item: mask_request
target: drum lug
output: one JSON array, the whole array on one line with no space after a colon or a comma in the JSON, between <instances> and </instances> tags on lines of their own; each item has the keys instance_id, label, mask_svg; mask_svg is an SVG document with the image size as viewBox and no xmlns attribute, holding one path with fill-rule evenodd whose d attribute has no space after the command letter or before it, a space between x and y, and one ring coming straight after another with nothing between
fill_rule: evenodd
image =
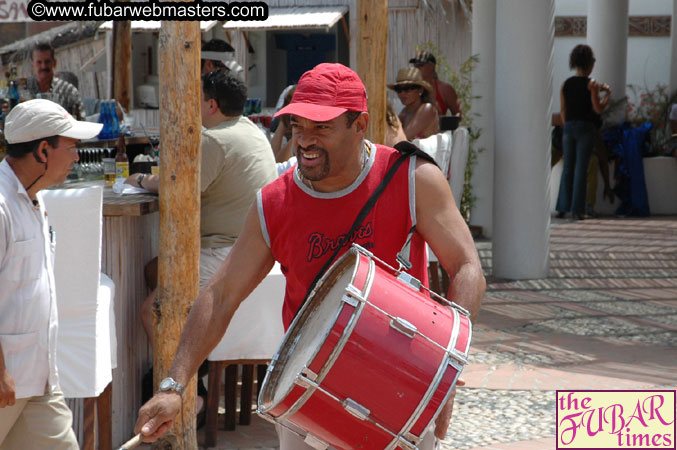
<instances>
[{"instance_id":1,"label":"drum lug","mask_svg":"<svg viewBox=\"0 0 677 450\"><path fill-rule=\"evenodd\" d=\"M361 290L357 288L354 284L350 283L345 289L347 297L348 296L350 296L362 302L366 301L366 300L363 295Z\"/></svg>"},{"instance_id":2,"label":"drum lug","mask_svg":"<svg viewBox=\"0 0 677 450\"><path fill-rule=\"evenodd\" d=\"M397 443L398 441L398 446L404 450L415 450L419 447L416 446L421 439L408 432L403 436L398 436Z\"/></svg>"},{"instance_id":3,"label":"drum lug","mask_svg":"<svg viewBox=\"0 0 677 450\"><path fill-rule=\"evenodd\" d=\"M324 450L328 448L328 445L321 440L310 434L307 434L305 438L304 437L304 442L310 446L318 450Z\"/></svg>"},{"instance_id":4,"label":"drum lug","mask_svg":"<svg viewBox=\"0 0 677 450\"><path fill-rule=\"evenodd\" d=\"M347 294L342 297L342 301L347 304L355 308L358 306L359 302L359 300Z\"/></svg>"},{"instance_id":5,"label":"drum lug","mask_svg":"<svg viewBox=\"0 0 677 450\"><path fill-rule=\"evenodd\" d=\"M317 378L317 374L307 367L304 367L304 368L301 372L304 376L306 378L314 382L315 382Z\"/></svg>"},{"instance_id":6,"label":"drum lug","mask_svg":"<svg viewBox=\"0 0 677 450\"><path fill-rule=\"evenodd\" d=\"M419 444L421 439L421 438L417 436L410 432L406 432L403 436L400 436L400 440L404 439L411 447L411 445L415 446Z\"/></svg>"},{"instance_id":7,"label":"drum lug","mask_svg":"<svg viewBox=\"0 0 677 450\"><path fill-rule=\"evenodd\" d=\"M460 368L458 365L459 362L463 365L467 365L468 363L467 359L464 356L454 349L452 349L448 351L448 353L450 358L449 360L449 364L453 366L455 368L460 371L462 370L462 366Z\"/></svg>"},{"instance_id":8,"label":"drum lug","mask_svg":"<svg viewBox=\"0 0 677 450\"><path fill-rule=\"evenodd\" d=\"M343 402L343 406L349 413L358 418L362 420L366 420L370 414L370 410L362 405L358 403L350 398L346 398Z\"/></svg>"},{"instance_id":9,"label":"drum lug","mask_svg":"<svg viewBox=\"0 0 677 450\"><path fill-rule=\"evenodd\" d=\"M300 374L296 376L295 384L305 389L317 389L319 385L302 374Z\"/></svg>"},{"instance_id":10,"label":"drum lug","mask_svg":"<svg viewBox=\"0 0 677 450\"><path fill-rule=\"evenodd\" d=\"M404 319L397 317L390 320L390 327L410 338L414 338L417 333L417 328L412 324Z\"/></svg>"},{"instance_id":11,"label":"drum lug","mask_svg":"<svg viewBox=\"0 0 677 450\"><path fill-rule=\"evenodd\" d=\"M397 278L399 280L413 289L417 291L420 290L421 285L420 281L409 274L405 272L400 272Z\"/></svg>"}]
</instances>

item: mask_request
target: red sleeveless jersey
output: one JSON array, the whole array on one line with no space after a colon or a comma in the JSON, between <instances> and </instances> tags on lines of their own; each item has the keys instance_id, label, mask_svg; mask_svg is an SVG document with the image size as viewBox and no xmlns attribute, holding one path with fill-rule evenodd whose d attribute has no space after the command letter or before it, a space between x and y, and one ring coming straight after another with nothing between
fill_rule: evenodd
<instances>
[{"instance_id":1,"label":"red sleeveless jersey","mask_svg":"<svg viewBox=\"0 0 677 450\"><path fill-rule=\"evenodd\" d=\"M322 193L312 190L301 181L295 166L259 191L257 198L257 207L263 235L286 278L286 290L282 314L284 325L287 329L301 305L309 287L319 271L338 246L342 247L339 257L355 242L392 266L397 268L396 256L404 244L410 229L416 222L415 211L415 191L414 172L416 161L415 156L400 166L372 209L353 236L346 236L361 209L400 154L394 149L365 141L369 156L362 172L350 186L340 191L329 193ZM427 286L428 282L425 243L419 233L414 233L411 243L411 261L414 267L408 272Z\"/></svg>"}]
</instances>

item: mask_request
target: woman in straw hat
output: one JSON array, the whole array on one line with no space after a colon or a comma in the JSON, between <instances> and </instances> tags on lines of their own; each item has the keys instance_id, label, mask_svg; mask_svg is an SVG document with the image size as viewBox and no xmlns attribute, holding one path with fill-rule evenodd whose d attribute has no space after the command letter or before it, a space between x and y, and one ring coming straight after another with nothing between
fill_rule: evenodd
<instances>
[{"instance_id":1,"label":"woman in straw hat","mask_svg":"<svg viewBox=\"0 0 677 450\"><path fill-rule=\"evenodd\" d=\"M387 86L394 90L397 94L404 107L399 115L407 139L424 138L439 132L439 118L437 109L431 96L432 88L426 81L424 81L419 70L413 67L402 68L398 73L396 83Z\"/></svg>"}]
</instances>

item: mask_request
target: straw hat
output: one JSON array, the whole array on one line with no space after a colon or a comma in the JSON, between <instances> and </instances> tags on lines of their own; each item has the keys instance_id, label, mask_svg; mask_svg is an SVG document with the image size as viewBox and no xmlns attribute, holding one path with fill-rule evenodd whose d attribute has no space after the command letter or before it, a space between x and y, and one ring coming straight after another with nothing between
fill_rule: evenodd
<instances>
[{"instance_id":1,"label":"straw hat","mask_svg":"<svg viewBox=\"0 0 677 450\"><path fill-rule=\"evenodd\" d=\"M408 67L399 70L395 84L389 84L388 86L391 90L398 86L417 85L423 87L431 96L433 91L431 85L424 80L420 72L417 68L413 67Z\"/></svg>"}]
</instances>

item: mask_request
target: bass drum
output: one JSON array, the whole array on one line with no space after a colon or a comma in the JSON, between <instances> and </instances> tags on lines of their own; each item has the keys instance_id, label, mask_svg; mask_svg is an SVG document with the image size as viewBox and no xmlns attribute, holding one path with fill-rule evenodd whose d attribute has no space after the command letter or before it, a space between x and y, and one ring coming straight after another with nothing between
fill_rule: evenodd
<instances>
[{"instance_id":1,"label":"bass drum","mask_svg":"<svg viewBox=\"0 0 677 450\"><path fill-rule=\"evenodd\" d=\"M270 365L259 395L258 412L265 418L295 431L296 427L306 432L305 442L318 449L414 449L448 398L466 361L471 338L471 324L467 311L433 293L432 295L452 306L448 308L431 299L431 293L404 272L399 272L357 245L353 245L324 275L291 325Z\"/></svg>"}]
</instances>

